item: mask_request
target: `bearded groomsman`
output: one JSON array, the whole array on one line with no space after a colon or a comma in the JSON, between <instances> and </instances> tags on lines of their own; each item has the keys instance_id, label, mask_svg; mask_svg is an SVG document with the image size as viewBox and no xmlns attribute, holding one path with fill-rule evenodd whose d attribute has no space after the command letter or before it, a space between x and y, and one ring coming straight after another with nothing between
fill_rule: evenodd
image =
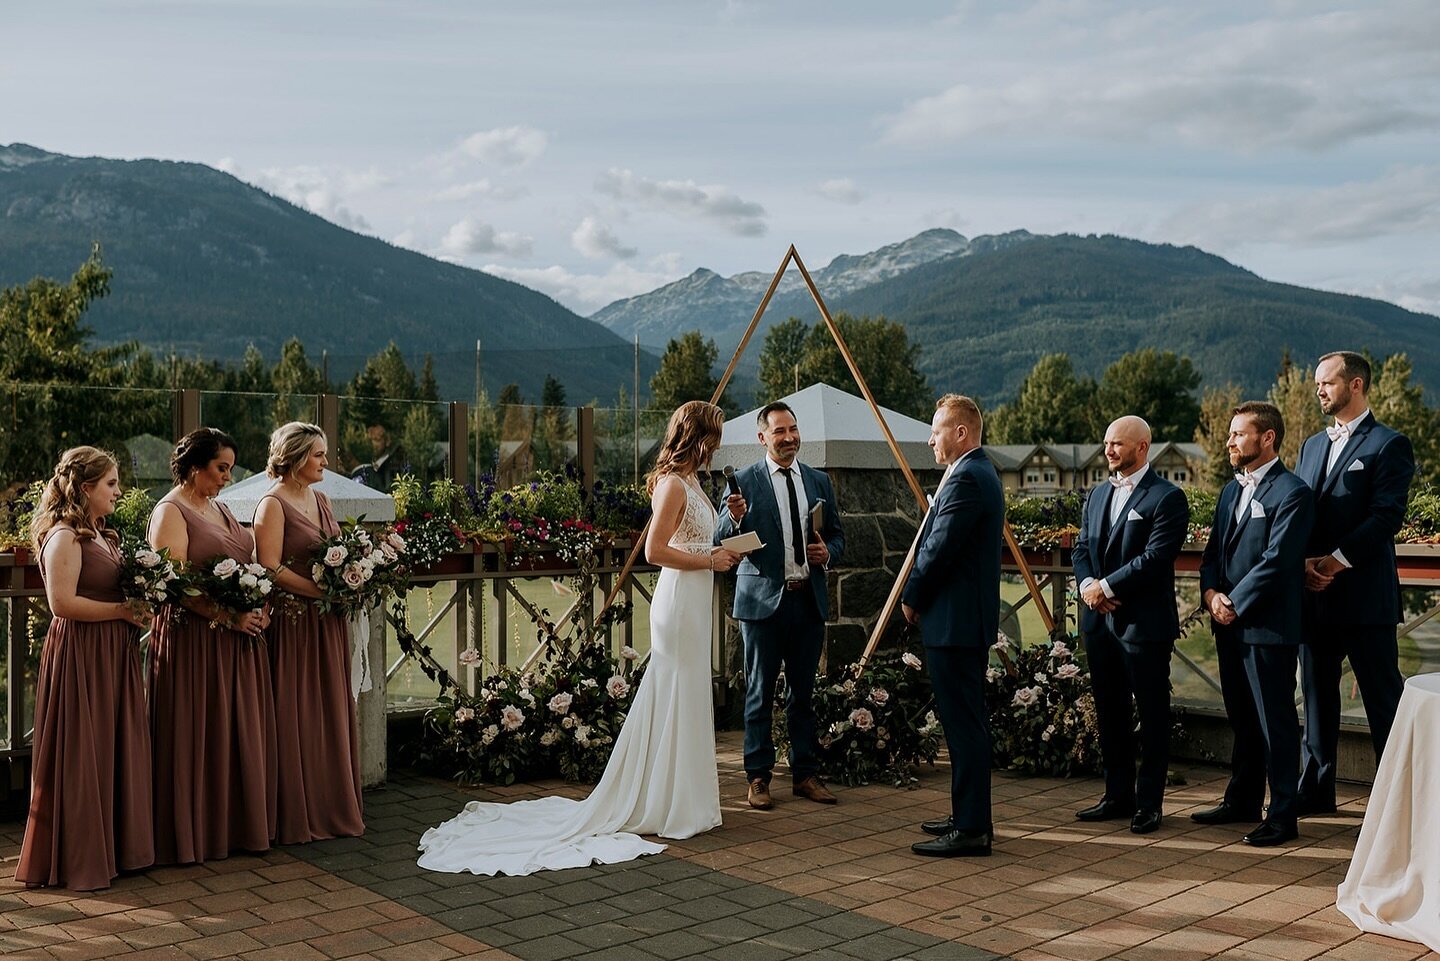
<instances>
[{"instance_id":1,"label":"bearded groomsman","mask_svg":"<svg viewBox=\"0 0 1440 961\"><path fill-rule=\"evenodd\" d=\"M1334 813L1342 661L1348 657L1364 703L1377 764L1387 741L1404 685L1398 665L1396 625L1402 618L1394 539L1402 523L1415 464L1410 439L1377 421L1368 404L1371 366L1361 354L1341 350L1321 357L1315 373L1316 391L1323 414L1335 417L1333 425L1305 440L1295 472L1316 492L1316 521L1306 553L1305 634L1300 651L1305 717L1299 815Z\"/></svg>"},{"instance_id":2,"label":"bearded groomsman","mask_svg":"<svg viewBox=\"0 0 1440 961\"><path fill-rule=\"evenodd\" d=\"M1212 618L1224 702L1234 738L1231 777L1219 806L1190 815L1199 824L1221 824L1259 820L1268 779L1271 802L1263 822L1241 839L1252 846L1274 846L1296 838L1299 726L1294 699L1304 583L1304 557L1315 514L1311 489L1279 461L1278 450L1285 431L1281 414L1273 404L1251 401L1234 407L1228 442L1230 462L1240 473L1222 489L1201 564L1202 601Z\"/></svg>"},{"instance_id":3,"label":"bearded groomsman","mask_svg":"<svg viewBox=\"0 0 1440 961\"><path fill-rule=\"evenodd\" d=\"M1189 506L1183 491L1148 468L1148 455L1152 438L1150 426L1138 416L1125 416L1110 424L1104 438L1104 455L1113 475L1088 494L1072 562L1081 599L1080 626L1092 679L1106 789L1099 802L1075 813L1081 822L1131 818L1131 831L1143 835L1159 828L1167 772L1170 725L1170 656L1180 632L1173 572L1188 530ZM1132 730L1132 700L1139 714L1141 750L1138 780Z\"/></svg>"},{"instance_id":4,"label":"bearded groomsman","mask_svg":"<svg viewBox=\"0 0 1440 961\"><path fill-rule=\"evenodd\" d=\"M991 744L984 690L989 651L997 639L999 627L1001 543L1004 520L1003 488L993 465L981 448L982 418L978 406L968 397L948 393L937 402L929 441L937 463L948 466L918 537L914 566L901 595L906 622L920 627L937 711L944 731L952 769L951 816L922 824L922 829L936 838L911 845L915 853L928 856L989 856L992 847L991 786Z\"/></svg>"}]
</instances>

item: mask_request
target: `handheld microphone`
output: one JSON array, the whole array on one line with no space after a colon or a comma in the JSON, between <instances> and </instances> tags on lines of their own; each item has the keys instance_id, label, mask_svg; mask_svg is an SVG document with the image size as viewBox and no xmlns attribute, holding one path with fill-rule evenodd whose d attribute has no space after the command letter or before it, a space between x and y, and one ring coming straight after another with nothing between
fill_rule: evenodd
<instances>
[{"instance_id":1,"label":"handheld microphone","mask_svg":"<svg viewBox=\"0 0 1440 961\"><path fill-rule=\"evenodd\" d=\"M722 472L726 480L728 494L733 495L737 495L741 493L735 478L735 472L734 467L726 464Z\"/></svg>"}]
</instances>

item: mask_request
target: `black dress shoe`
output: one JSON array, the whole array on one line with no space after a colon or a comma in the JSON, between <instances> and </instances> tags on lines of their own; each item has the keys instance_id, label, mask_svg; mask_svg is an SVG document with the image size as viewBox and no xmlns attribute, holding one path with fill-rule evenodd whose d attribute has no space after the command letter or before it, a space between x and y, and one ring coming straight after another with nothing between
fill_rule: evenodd
<instances>
[{"instance_id":1,"label":"black dress shoe","mask_svg":"<svg viewBox=\"0 0 1440 961\"><path fill-rule=\"evenodd\" d=\"M939 857L991 856L991 834L985 831L971 832L954 830L931 841L916 842L912 846L912 851L919 855Z\"/></svg>"},{"instance_id":2,"label":"black dress shoe","mask_svg":"<svg viewBox=\"0 0 1440 961\"><path fill-rule=\"evenodd\" d=\"M1085 822L1095 822L1108 820L1130 818L1135 812L1134 804L1124 805L1103 797L1099 802L1090 807L1077 811L1075 815L1076 819Z\"/></svg>"},{"instance_id":3,"label":"black dress shoe","mask_svg":"<svg viewBox=\"0 0 1440 961\"><path fill-rule=\"evenodd\" d=\"M1248 810L1233 806L1224 800L1215 807L1190 814L1191 820L1199 824L1210 825L1255 822L1260 820L1262 814L1258 809Z\"/></svg>"},{"instance_id":4,"label":"black dress shoe","mask_svg":"<svg viewBox=\"0 0 1440 961\"><path fill-rule=\"evenodd\" d=\"M953 817L945 817L947 818L926 821L921 824L921 830L925 833L934 836L942 836L947 834L954 830L953 823Z\"/></svg>"},{"instance_id":5,"label":"black dress shoe","mask_svg":"<svg viewBox=\"0 0 1440 961\"><path fill-rule=\"evenodd\" d=\"M1137 811L1132 820L1130 829L1133 834L1145 834L1152 833L1160 827L1163 815L1157 810L1142 810Z\"/></svg>"},{"instance_id":6,"label":"black dress shoe","mask_svg":"<svg viewBox=\"0 0 1440 961\"><path fill-rule=\"evenodd\" d=\"M1298 798L1294 806L1297 817L1316 816L1333 814L1337 813L1337 806L1333 800L1327 803L1314 798L1302 797Z\"/></svg>"},{"instance_id":7,"label":"black dress shoe","mask_svg":"<svg viewBox=\"0 0 1440 961\"><path fill-rule=\"evenodd\" d=\"M1243 836L1242 841L1250 846L1263 847L1275 846L1297 838L1299 833L1294 822L1279 822L1266 820L1249 833Z\"/></svg>"}]
</instances>

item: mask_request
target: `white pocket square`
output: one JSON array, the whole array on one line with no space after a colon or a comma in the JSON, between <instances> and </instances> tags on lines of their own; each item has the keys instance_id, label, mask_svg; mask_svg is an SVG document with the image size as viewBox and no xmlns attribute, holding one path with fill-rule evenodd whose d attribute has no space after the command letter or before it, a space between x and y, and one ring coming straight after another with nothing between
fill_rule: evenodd
<instances>
[{"instance_id":1,"label":"white pocket square","mask_svg":"<svg viewBox=\"0 0 1440 961\"><path fill-rule=\"evenodd\" d=\"M1250 518L1262 518L1266 516L1263 506L1259 501L1252 501L1250 504Z\"/></svg>"},{"instance_id":2,"label":"white pocket square","mask_svg":"<svg viewBox=\"0 0 1440 961\"><path fill-rule=\"evenodd\" d=\"M1358 459L1356 459L1346 468L1346 472L1363 470L1365 465Z\"/></svg>"},{"instance_id":3,"label":"white pocket square","mask_svg":"<svg viewBox=\"0 0 1440 961\"><path fill-rule=\"evenodd\" d=\"M1143 520L1143 517L1133 508L1129 510L1126 518L1127 522L1134 521Z\"/></svg>"}]
</instances>

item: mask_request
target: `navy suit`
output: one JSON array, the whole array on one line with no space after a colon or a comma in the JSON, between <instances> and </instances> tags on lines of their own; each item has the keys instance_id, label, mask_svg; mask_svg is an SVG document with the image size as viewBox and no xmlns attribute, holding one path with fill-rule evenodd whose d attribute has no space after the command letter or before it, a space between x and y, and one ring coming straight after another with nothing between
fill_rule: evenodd
<instances>
[{"instance_id":1,"label":"navy suit","mask_svg":"<svg viewBox=\"0 0 1440 961\"><path fill-rule=\"evenodd\" d=\"M913 568L902 594L902 601L917 612L938 714L945 733L952 769L952 813L954 829L971 833L992 831L990 787L991 743L984 694L984 678L991 646L996 642L999 627L1001 550L1004 519L1003 489L991 461L977 448L961 456L938 491L922 527Z\"/></svg>"},{"instance_id":2,"label":"navy suit","mask_svg":"<svg viewBox=\"0 0 1440 961\"><path fill-rule=\"evenodd\" d=\"M812 695L829 609L825 570L817 565L808 565L808 588L788 590L784 576L784 554L793 548L783 538L780 510L789 508L778 503L767 459L736 471L734 478L747 503L747 512L737 526L723 502L719 510L715 540L753 530L765 546L746 555L736 569L737 577L733 615L741 624L746 669L745 732L744 747L747 778L769 780L775 761L771 714L775 688L783 663L787 681L786 712L790 745L789 760L792 776L797 783L819 772L818 746ZM809 511L819 499L825 502L820 536L830 553L830 566L837 564L844 552L843 530L832 484L826 474L795 461L799 474L796 490L803 522L808 528Z\"/></svg>"},{"instance_id":3,"label":"navy suit","mask_svg":"<svg viewBox=\"0 0 1440 961\"><path fill-rule=\"evenodd\" d=\"M1233 733L1232 774L1224 801L1241 811L1260 810L1268 779L1271 799L1266 821L1294 826L1298 781L1299 725L1294 699L1304 583L1305 548L1313 527L1314 509L1311 489L1276 460L1259 482L1244 516L1237 522L1234 516L1241 494L1241 484L1232 480L1221 492L1201 564L1201 594L1213 589L1229 596L1238 617L1228 627L1212 621L1219 662L1223 698Z\"/></svg>"},{"instance_id":4,"label":"navy suit","mask_svg":"<svg viewBox=\"0 0 1440 961\"><path fill-rule=\"evenodd\" d=\"M1295 472L1315 491L1316 517L1306 556L1326 556L1338 549L1353 567L1338 572L1328 589L1306 593L1304 642L1300 650L1305 716L1301 793L1309 800L1326 807L1334 803L1340 707L1339 687L1342 661L1348 656L1363 698L1377 764L1389 735L1404 684L1399 668L1395 625L1403 618L1393 539L1402 524L1415 463L1411 443L1404 435L1376 421L1373 412L1358 423L1331 471L1326 470L1332 444L1324 431L1305 440Z\"/></svg>"},{"instance_id":5,"label":"navy suit","mask_svg":"<svg viewBox=\"0 0 1440 961\"><path fill-rule=\"evenodd\" d=\"M1183 491L1148 469L1130 494L1116 523L1109 522L1115 488L1108 482L1093 488L1086 501L1079 537L1071 556L1078 586L1090 579L1106 581L1120 606L1105 614L1081 604L1080 621L1094 693L1106 783L1105 797L1122 806L1160 812L1168 765L1170 718L1170 655L1180 631L1173 572L1188 530L1189 506ZM1132 697L1140 718L1141 762L1137 781L1132 726Z\"/></svg>"}]
</instances>

